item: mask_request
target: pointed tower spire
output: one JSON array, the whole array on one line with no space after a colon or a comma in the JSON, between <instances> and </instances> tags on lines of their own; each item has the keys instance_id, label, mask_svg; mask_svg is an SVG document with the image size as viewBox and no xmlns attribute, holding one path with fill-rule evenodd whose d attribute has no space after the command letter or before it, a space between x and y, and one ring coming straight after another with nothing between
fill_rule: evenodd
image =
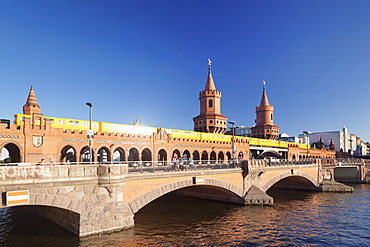
<instances>
[{"instance_id":1,"label":"pointed tower spire","mask_svg":"<svg viewBox=\"0 0 370 247\"><path fill-rule=\"evenodd\" d=\"M263 81L263 92L260 104L260 106L264 106L269 105L268 96L267 98L266 89L266 83L267 82Z\"/></svg>"},{"instance_id":2,"label":"pointed tower spire","mask_svg":"<svg viewBox=\"0 0 370 247\"><path fill-rule=\"evenodd\" d=\"M206 85L205 86L204 91L216 91L216 89L212 75L211 68L212 70L211 66L212 62L209 58L208 60L208 76L206 81Z\"/></svg>"},{"instance_id":3,"label":"pointed tower spire","mask_svg":"<svg viewBox=\"0 0 370 247\"><path fill-rule=\"evenodd\" d=\"M41 109L37 101L33 86L31 86L28 97L24 106L23 107L23 114L31 115L34 113L40 114L41 110Z\"/></svg>"},{"instance_id":4,"label":"pointed tower spire","mask_svg":"<svg viewBox=\"0 0 370 247\"><path fill-rule=\"evenodd\" d=\"M262 138L267 139L277 139L279 136L279 127L273 124L273 120L274 106L270 105L268 99L266 92L266 83L267 82L263 81L263 92L260 104L256 109L256 125L252 127L252 137Z\"/></svg>"},{"instance_id":5,"label":"pointed tower spire","mask_svg":"<svg viewBox=\"0 0 370 247\"><path fill-rule=\"evenodd\" d=\"M335 149L335 145L333 141L333 139L331 139L331 141L329 145L329 150L334 151Z\"/></svg>"},{"instance_id":6,"label":"pointed tower spire","mask_svg":"<svg viewBox=\"0 0 370 247\"><path fill-rule=\"evenodd\" d=\"M212 61L208 58L208 74L206 84L204 90L199 93L200 107L200 114L193 118L194 126L194 130L196 131L212 133L220 133L222 134L226 131L227 119L225 116L221 115L221 92L216 90L215 84L212 75L211 71L211 67Z\"/></svg>"},{"instance_id":7,"label":"pointed tower spire","mask_svg":"<svg viewBox=\"0 0 370 247\"><path fill-rule=\"evenodd\" d=\"M324 148L324 143L322 137L320 137L320 139L318 143L317 144L317 148L320 149Z\"/></svg>"}]
</instances>

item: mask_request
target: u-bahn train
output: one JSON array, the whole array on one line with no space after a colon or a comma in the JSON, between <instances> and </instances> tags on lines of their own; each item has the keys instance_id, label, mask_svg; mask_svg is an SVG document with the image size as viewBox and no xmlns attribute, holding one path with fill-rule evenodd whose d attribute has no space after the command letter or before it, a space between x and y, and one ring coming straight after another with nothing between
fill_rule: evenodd
<instances>
[{"instance_id":1,"label":"u-bahn train","mask_svg":"<svg viewBox=\"0 0 370 247\"><path fill-rule=\"evenodd\" d=\"M92 129L96 132L117 133L139 135L151 135L157 132L158 128L154 127L138 126L133 125L112 123L92 121ZM171 134L173 138L187 139L211 141L228 142L232 142L232 136L228 135L211 133L198 132L194 131L181 130L162 128L167 134ZM90 129L90 121L51 117L43 117L47 121L51 121L51 128L59 128L64 130L81 131ZM247 137L235 136L236 139L244 142L248 141L251 146L265 146L287 148L291 142L273 140L257 138ZM19 126L24 125L24 119L27 118L33 119L31 115L21 114L15 114L15 120L14 125ZM309 148L307 144L295 143L300 148L305 149ZM36 122L31 124L40 125L40 120L36 120Z\"/></svg>"}]
</instances>

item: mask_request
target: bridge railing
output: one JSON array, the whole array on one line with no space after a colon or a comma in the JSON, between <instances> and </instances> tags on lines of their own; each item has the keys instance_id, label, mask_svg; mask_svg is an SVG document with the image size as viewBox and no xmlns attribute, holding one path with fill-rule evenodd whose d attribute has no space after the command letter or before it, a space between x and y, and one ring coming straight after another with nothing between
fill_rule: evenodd
<instances>
[{"instance_id":1,"label":"bridge railing","mask_svg":"<svg viewBox=\"0 0 370 247\"><path fill-rule=\"evenodd\" d=\"M356 166L365 164L368 165L370 164L369 161L365 160L366 159L352 158L323 158L325 159L320 159L323 166Z\"/></svg>"},{"instance_id":2,"label":"bridge railing","mask_svg":"<svg viewBox=\"0 0 370 247\"><path fill-rule=\"evenodd\" d=\"M129 173L142 172L160 172L181 171L201 170L214 169L221 169L240 168L240 162L237 160L221 160L217 161L213 160L183 160L179 161L136 161L122 162L128 164L128 169Z\"/></svg>"},{"instance_id":3,"label":"bridge railing","mask_svg":"<svg viewBox=\"0 0 370 247\"><path fill-rule=\"evenodd\" d=\"M243 169L254 168L274 167L285 166L289 166L317 164L317 159L302 159L298 160L278 159L274 160L264 159L254 159L250 160L242 161L243 165Z\"/></svg>"}]
</instances>

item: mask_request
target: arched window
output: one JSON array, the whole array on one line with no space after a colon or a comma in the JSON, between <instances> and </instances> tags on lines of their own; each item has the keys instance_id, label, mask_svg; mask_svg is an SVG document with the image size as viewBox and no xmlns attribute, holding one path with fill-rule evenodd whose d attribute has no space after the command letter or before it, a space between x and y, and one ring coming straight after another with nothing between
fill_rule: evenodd
<instances>
[{"instance_id":1,"label":"arched window","mask_svg":"<svg viewBox=\"0 0 370 247\"><path fill-rule=\"evenodd\" d=\"M213 102L211 98L209 101L209 108L212 108L213 106Z\"/></svg>"}]
</instances>

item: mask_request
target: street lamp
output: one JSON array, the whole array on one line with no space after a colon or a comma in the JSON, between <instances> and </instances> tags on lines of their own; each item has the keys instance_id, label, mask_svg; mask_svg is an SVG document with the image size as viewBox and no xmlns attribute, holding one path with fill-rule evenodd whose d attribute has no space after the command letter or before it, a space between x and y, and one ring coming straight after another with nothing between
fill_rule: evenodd
<instances>
[{"instance_id":1,"label":"street lamp","mask_svg":"<svg viewBox=\"0 0 370 247\"><path fill-rule=\"evenodd\" d=\"M232 159L234 163L235 161L235 149L234 142L235 128L234 129L235 122L233 121L228 121L228 123L232 125L232 147L231 145L232 151Z\"/></svg>"},{"instance_id":2,"label":"street lamp","mask_svg":"<svg viewBox=\"0 0 370 247\"><path fill-rule=\"evenodd\" d=\"M89 102L87 102L86 105L89 106L89 130L87 132L87 137L89 140L90 158L89 156L90 160L90 163L92 163L92 140L94 136L94 132L92 128L92 108L93 104Z\"/></svg>"},{"instance_id":3,"label":"street lamp","mask_svg":"<svg viewBox=\"0 0 370 247\"><path fill-rule=\"evenodd\" d=\"M309 138L308 134L311 132L308 131L303 131L305 139L305 141L307 149L306 148L307 154L307 158L308 160L309 150Z\"/></svg>"}]
</instances>

